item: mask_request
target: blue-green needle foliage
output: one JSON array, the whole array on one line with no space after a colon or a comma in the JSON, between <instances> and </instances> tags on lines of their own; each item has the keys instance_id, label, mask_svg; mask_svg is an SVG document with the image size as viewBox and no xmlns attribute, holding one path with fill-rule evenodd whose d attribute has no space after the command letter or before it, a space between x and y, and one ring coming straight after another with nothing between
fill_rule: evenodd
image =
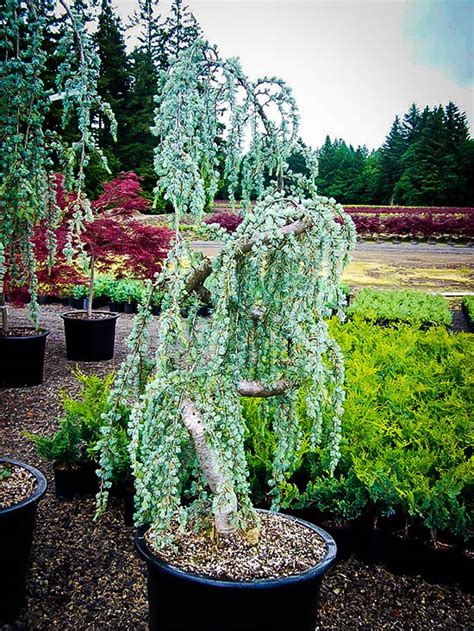
<instances>
[{"instance_id":1,"label":"blue-green needle foliage","mask_svg":"<svg viewBox=\"0 0 474 631\"><path fill-rule=\"evenodd\" d=\"M50 267L53 262L56 249L54 231L61 219L61 212L56 203L55 180L53 174L54 160L59 161L66 175L66 189L72 193L74 210L71 220L71 236L68 251L72 251L73 234L79 235L83 219L89 215L89 206L84 193L84 169L92 152L98 151L92 127L94 117L99 111L111 118L113 131L114 119L108 105L100 100L96 90L99 71L99 60L85 25L89 15L88 2L76 3L72 10L65 0L4 0L0 14L0 140L0 295L7 273L10 283L28 284L32 298L30 305L33 321L37 324L38 318L36 297L37 289L35 255L31 241L34 228L41 223L45 224L50 257ZM46 85L46 36L58 10L65 14L64 25L54 53L60 62L54 85ZM47 129L44 122L53 101L62 103L64 126L70 121L77 121L77 139L67 147L60 137Z\"/></svg>"},{"instance_id":2,"label":"blue-green needle foliage","mask_svg":"<svg viewBox=\"0 0 474 631\"><path fill-rule=\"evenodd\" d=\"M217 512L237 495L236 527L249 528L258 521L250 501L239 388L243 381L256 381L266 387L281 381L288 385L284 393L266 400L263 405L273 420L276 444L273 472L274 508L279 507L279 483L286 478L302 438L296 412L298 386L307 386L307 412L313 426L312 439L315 447L322 435L329 436L331 457L328 470L333 471L339 456L340 428L344 397L344 368L340 349L329 334L326 319L333 304L342 318L345 298L340 288L340 276L355 244L355 233L352 221L334 200L317 195L311 177L296 179L287 168L286 159L296 142L298 114L290 89L279 79L266 79L253 83L244 75L237 60L221 61L216 50L201 41L183 54L163 78L157 101L156 132L162 137L155 158L159 188L174 205L177 218L175 243L157 282L169 289L164 294L153 367L145 381L139 376L146 357L148 307L142 306L131 337L131 353L119 372L110 402L131 403L130 452L137 493L136 523L150 523L156 547L170 540L170 526L175 519L182 522L201 507L207 516ZM246 176L244 195L258 194L256 207L248 205L243 221L235 233L218 233L225 245L212 262L198 257L179 233L179 215L191 211L199 218L208 195L215 194L218 123L227 124L227 175L236 174L243 159ZM225 480L211 498L199 467L194 466L193 501L184 508L181 502L182 452L188 449L190 437L180 414L183 400L193 401L204 423L207 443L215 453ZM112 429L116 420L114 406L104 417L102 460L103 492L98 510L103 508L111 481ZM181 316L182 305L195 290L209 293L214 313L205 328L197 316L198 299L185 321ZM276 179L270 189L263 191L263 166L268 167ZM250 131L250 150L242 157L247 126ZM308 155L313 176L316 164L313 155ZM323 418L330 425L322 432ZM313 192L306 199L302 190Z\"/></svg>"}]
</instances>

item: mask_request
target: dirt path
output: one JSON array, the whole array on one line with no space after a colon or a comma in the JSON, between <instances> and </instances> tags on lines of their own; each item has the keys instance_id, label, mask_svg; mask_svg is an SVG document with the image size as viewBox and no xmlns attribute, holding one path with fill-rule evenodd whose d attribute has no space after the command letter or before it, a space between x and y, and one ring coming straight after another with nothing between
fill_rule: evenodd
<instances>
[{"instance_id":1,"label":"dirt path","mask_svg":"<svg viewBox=\"0 0 474 631\"><path fill-rule=\"evenodd\" d=\"M375 242L359 241L356 247L352 261L345 271L343 279L351 288L368 287L391 288L414 288L427 291L454 292L468 293L474 291L474 246L464 246L444 244ZM193 241L193 248L211 257L217 253L222 245L218 242L204 241Z\"/></svg>"}]
</instances>

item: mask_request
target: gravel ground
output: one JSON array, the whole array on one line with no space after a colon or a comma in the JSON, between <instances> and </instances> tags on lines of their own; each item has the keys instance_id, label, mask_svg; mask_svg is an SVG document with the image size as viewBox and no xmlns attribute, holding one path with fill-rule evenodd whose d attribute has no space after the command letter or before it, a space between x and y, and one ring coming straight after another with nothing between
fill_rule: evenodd
<instances>
[{"instance_id":1,"label":"gravel ground","mask_svg":"<svg viewBox=\"0 0 474 631\"><path fill-rule=\"evenodd\" d=\"M0 455L7 455L40 467L51 485L39 506L32 555L32 570L27 589L28 595L27 607L13 626L3 629L54 630L139 630L147 628L146 570L133 550L133 529L124 525L119 501L112 497L110 511L97 523L93 522L94 500L88 496L72 502L60 502L55 498L52 468L39 460L33 448L22 434L23 430L52 432L60 409L59 392L62 388L72 393L76 387L70 371L76 364L65 359L63 324L57 314L65 309L55 306L41 307L41 322L51 330L48 342L44 385L31 388L0 390ZM474 628L472 613L472 597L458 588L432 585L416 577L394 576L381 567L369 566L350 558L332 568L324 581L321 594L321 613L317 629L415 630L440 629L453 630ZM106 374L125 356L124 340L131 326L132 316L122 315L117 322L116 360L97 364L81 364L81 370ZM26 314L24 310L12 310L15 324L24 323Z\"/></svg>"}]
</instances>

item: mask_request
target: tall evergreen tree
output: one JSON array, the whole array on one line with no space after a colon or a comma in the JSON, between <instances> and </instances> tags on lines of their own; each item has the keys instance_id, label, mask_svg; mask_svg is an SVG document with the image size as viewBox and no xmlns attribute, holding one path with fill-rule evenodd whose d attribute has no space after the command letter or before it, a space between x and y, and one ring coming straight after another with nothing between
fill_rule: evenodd
<instances>
[{"instance_id":1,"label":"tall evergreen tree","mask_svg":"<svg viewBox=\"0 0 474 631\"><path fill-rule=\"evenodd\" d=\"M461 205L469 203L469 159L465 160L465 154L469 153L468 146L469 135L466 117L453 103L449 103L445 110L441 105L433 109L425 108L419 124L419 133L414 141L408 147L402 159L403 173L396 187L396 198L398 202L408 205L416 204L427 205Z\"/></svg>"},{"instance_id":2,"label":"tall evergreen tree","mask_svg":"<svg viewBox=\"0 0 474 631\"><path fill-rule=\"evenodd\" d=\"M196 19L187 6L183 4L182 0L173 0L169 17L163 23L160 29L160 34L158 38L158 59L160 68L165 69L169 66L170 62L182 51L189 47L194 41L202 35L202 31Z\"/></svg>"},{"instance_id":3,"label":"tall evergreen tree","mask_svg":"<svg viewBox=\"0 0 474 631\"><path fill-rule=\"evenodd\" d=\"M445 147L446 154L445 159L446 165L447 181L445 186L447 199L451 199L450 203L462 205L467 204L470 197L472 204L472 196L469 195L469 182L472 177L473 164L469 162L469 129L466 114L461 112L453 102L449 102L446 107L444 120L445 124Z\"/></svg>"},{"instance_id":4,"label":"tall evergreen tree","mask_svg":"<svg viewBox=\"0 0 474 631\"><path fill-rule=\"evenodd\" d=\"M402 131L404 139L406 144L406 149L413 142L415 141L420 132L420 126L422 117L418 108L414 102L404 116L402 126Z\"/></svg>"},{"instance_id":5,"label":"tall evergreen tree","mask_svg":"<svg viewBox=\"0 0 474 631\"><path fill-rule=\"evenodd\" d=\"M110 135L108 122L103 116L99 116L99 127L98 131L100 143L108 158L109 166L114 176L122 167L121 153L128 142L129 125L127 108L130 95L131 76L121 21L114 11L111 0L102 0L97 30L94 36L96 43L101 64L101 71L98 86L99 93L110 105L116 116L118 137L117 143L113 143Z\"/></svg>"},{"instance_id":6,"label":"tall evergreen tree","mask_svg":"<svg viewBox=\"0 0 474 631\"><path fill-rule=\"evenodd\" d=\"M403 155L406 149L406 143L403 128L400 119L397 114L387 137L379 152L380 178L380 194L382 202L393 204L395 188L402 174L403 169L401 161Z\"/></svg>"},{"instance_id":7,"label":"tall evergreen tree","mask_svg":"<svg viewBox=\"0 0 474 631\"><path fill-rule=\"evenodd\" d=\"M446 159L446 137L444 121L444 108L440 106L431 111L429 117L425 116L425 122L417 140L408 147L401 161L403 171L395 190L396 202L407 205L429 205L442 204L446 196L446 183L448 177Z\"/></svg>"},{"instance_id":8,"label":"tall evergreen tree","mask_svg":"<svg viewBox=\"0 0 474 631\"><path fill-rule=\"evenodd\" d=\"M321 194L337 198L342 204L353 204L368 203L374 201L374 170L377 165L373 158L367 171L369 152L366 146L360 146L355 149L351 145L347 145L342 139L335 139L333 143L328 135L324 144L318 152L319 166L319 175L317 180L318 188Z\"/></svg>"}]
</instances>

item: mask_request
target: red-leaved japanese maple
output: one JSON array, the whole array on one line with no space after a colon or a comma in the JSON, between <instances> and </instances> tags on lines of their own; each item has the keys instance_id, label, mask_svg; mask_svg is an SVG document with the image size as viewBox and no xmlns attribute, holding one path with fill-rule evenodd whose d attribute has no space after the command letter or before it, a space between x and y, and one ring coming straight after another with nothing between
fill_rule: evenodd
<instances>
[{"instance_id":1,"label":"red-leaved japanese maple","mask_svg":"<svg viewBox=\"0 0 474 631\"><path fill-rule=\"evenodd\" d=\"M153 278L154 274L159 271L168 251L174 232L164 227L148 226L133 218L137 213L148 208L148 201L142 197L139 178L133 173L124 173L104 185L104 193L92 203L93 220L85 223L80 236L81 250L88 258L88 283L89 289L88 316L91 317L93 298L93 285L96 270L107 270L111 264L119 263L118 276L130 275L139 278ZM57 283L66 285L84 281L84 276L78 270L78 266L69 264L63 251L66 245L68 232L68 224L71 214L71 200L64 191L62 175L58 175L56 201L63 213L62 219L54 233L57 253L53 268L48 265L47 236L43 230L38 230L34 238L35 249L40 266L38 277L43 284Z\"/></svg>"},{"instance_id":2,"label":"red-leaved japanese maple","mask_svg":"<svg viewBox=\"0 0 474 631\"><path fill-rule=\"evenodd\" d=\"M141 178L133 172L123 172L111 181L104 184L104 191L96 200L92 202L92 208L98 211L116 210L129 215L140 213L145 213L150 208L150 201L143 197L143 192L141 188Z\"/></svg>"}]
</instances>

